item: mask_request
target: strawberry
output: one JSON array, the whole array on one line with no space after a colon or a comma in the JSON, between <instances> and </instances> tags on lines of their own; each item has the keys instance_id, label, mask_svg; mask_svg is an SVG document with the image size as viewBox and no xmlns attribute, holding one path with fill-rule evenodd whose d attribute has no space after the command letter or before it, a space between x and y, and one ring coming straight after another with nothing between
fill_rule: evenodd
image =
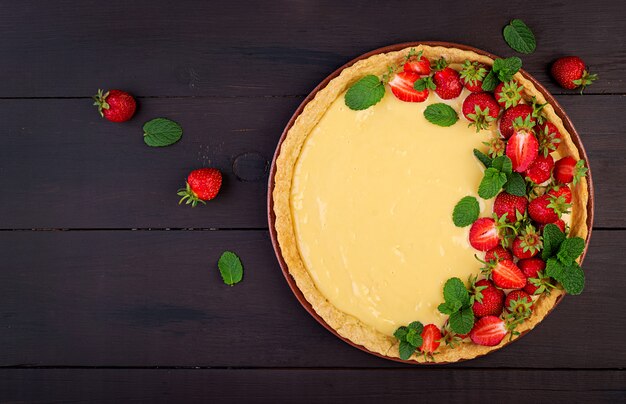
<instances>
[{"instance_id":1,"label":"strawberry","mask_svg":"<svg viewBox=\"0 0 626 404\"><path fill-rule=\"evenodd\" d=\"M132 118L136 109L136 101L129 93L119 90L110 90L105 93L103 90L99 89L97 94L93 97L94 101L94 105L98 107L98 110L101 116L112 122L125 122Z\"/></svg>"},{"instance_id":2,"label":"strawberry","mask_svg":"<svg viewBox=\"0 0 626 404\"><path fill-rule=\"evenodd\" d=\"M566 156L559 160L555 163L554 174L556 181L563 184L571 183L576 184L581 178L585 176L588 169L584 165L584 160L580 160L576 161L572 156Z\"/></svg>"},{"instance_id":3,"label":"strawberry","mask_svg":"<svg viewBox=\"0 0 626 404\"><path fill-rule=\"evenodd\" d=\"M531 317L530 316L533 306L533 300L529 294L522 290L516 290L510 292L506 297L504 304L505 310L510 313L516 313L516 319Z\"/></svg>"},{"instance_id":4,"label":"strawberry","mask_svg":"<svg viewBox=\"0 0 626 404\"><path fill-rule=\"evenodd\" d=\"M529 215L535 222L544 224L557 222L563 213L567 213L571 205L566 202L565 196L556 197L552 195L545 194L536 198L529 203L528 210Z\"/></svg>"},{"instance_id":5,"label":"strawberry","mask_svg":"<svg viewBox=\"0 0 626 404\"><path fill-rule=\"evenodd\" d=\"M527 209L528 201L526 197L513 195L503 191L504 192L499 193L495 199L493 206L493 211L499 218L506 214L506 221L511 222L517 222L517 211L520 215L524 215Z\"/></svg>"},{"instance_id":6,"label":"strawberry","mask_svg":"<svg viewBox=\"0 0 626 404\"><path fill-rule=\"evenodd\" d=\"M462 93L463 85L461 82L459 73L455 70L447 66L447 64L443 58L436 62L436 71L433 76L433 81L436 86L435 91L439 97L445 100L456 98Z\"/></svg>"},{"instance_id":7,"label":"strawberry","mask_svg":"<svg viewBox=\"0 0 626 404\"><path fill-rule=\"evenodd\" d=\"M471 62L467 59L463 64L462 68L460 72L460 79L463 84L469 91L474 92L482 92L482 83L488 72L486 66L480 63L476 62Z\"/></svg>"},{"instance_id":8,"label":"strawberry","mask_svg":"<svg viewBox=\"0 0 626 404\"><path fill-rule=\"evenodd\" d=\"M388 83L393 93L399 100L407 102L423 102L428 98L429 90L427 89L420 91L414 90L414 82L420 79L420 75L418 73L402 71L404 72L397 73Z\"/></svg>"},{"instance_id":9,"label":"strawberry","mask_svg":"<svg viewBox=\"0 0 626 404\"><path fill-rule=\"evenodd\" d=\"M502 115L500 119L499 128L500 133L505 139L509 139L513 135L514 131L514 127L513 126L514 122L517 118L521 118L523 120L530 116L533 123L536 119L532 117L533 107L529 105L525 104L520 104L513 107L505 110Z\"/></svg>"},{"instance_id":10,"label":"strawberry","mask_svg":"<svg viewBox=\"0 0 626 404\"><path fill-rule=\"evenodd\" d=\"M534 123L529 116L523 122L521 117L517 117L514 123L515 130L509 139L506 148L506 155L511 159L514 171L519 172L525 172L534 161L538 155L538 142L531 129Z\"/></svg>"},{"instance_id":11,"label":"strawberry","mask_svg":"<svg viewBox=\"0 0 626 404\"><path fill-rule=\"evenodd\" d=\"M205 201L214 199L217 195L220 189L222 182L222 175L220 171L214 168L200 168L192 171L187 177L186 188L180 189L177 194L182 197L179 202L180 205L183 201L195 207L199 201L205 205Z\"/></svg>"},{"instance_id":12,"label":"strawberry","mask_svg":"<svg viewBox=\"0 0 626 404\"><path fill-rule=\"evenodd\" d=\"M558 129L555 125L550 122L545 122L537 126L536 131L537 136L539 143L539 147L540 153L547 157L550 153L556 151L561 141L562 136Z\"/></svg>"},{"instance_id":13,"label":"strawberry","mask_svg":"<svg viewBox=\"0 0 626 404\"><path fill-rule=\"evenodd\" d=\"M500 112L500 108L498 104L491 94L486 92L473 92L466 97L463 103L462 110L466 118L471 122L470 126L475 124L477 132L483 129L487 129L489 127L490 123L496 120Z\"/></svg>"},{"instance_id":14,"label":"strawberry","mask_svg":"<svg viewBox=\"0 0 626 404\"><path fill-rule=\"evenodd\" d=\"M480 251L487 251L496 247L500 242L500 236L498 228L494 219L485 217L476 220L472 225L469 232L469 240L472 247Z\"/></svg>"},{"instance_id":15,"label":"strawberry","mask_svg":"<svg viewBox=\"0 0 626 404\"><path fill-rule=\"evenodd\" d=\"M496 263L491 267L490 272L491 278L495 285L503 289L520 289L524 287L526 283L526 278L522 272L512 260L503 260Z\"/></svg>"},{"instance_id":16,"label":"strawberry","mask_svg":"<svg viewBox=\"0 0 626 404\"><path fill-rule=\"evenodd\" d=\"M442 339L442 335L440 330L435 324L429 324L424 326L423 330L421 334L423 341L422 345L419 348L420 351L426 354L432 354L440 345L440 340Z\"/></svg>"},{"instance_id":17,"label":"strawberry","mask_svg":"<svg viewBox=\"0 0 626 404\"><path fill-rule=\"evenodd\" d=\"M474 325L470 333L471 340L476 344L486 346L494 346L499 344L508 332L505 322L497 316L486 316L479 319Z\"/></svg>"},{"instance_id":18,"label":"strawberry","mask_svg":"<svg viewBox=\"0 0 626 404\"><path fill-rule=\"evenodd\" d=\"M550 179L554 165L554 160L550 154L546 156L540 153L523 174L531 181L536 184L540 184Z\"/></svg>"},{"instance_id":19,"label":"strawberry","mask_svg":"<svg viewBox=\"0 0 626 404\"><path fill-rule=\"evenodd\" d=\"M512 245L512 251L514 256L521 259L530 258L538 254L542 247L543 247L542 240L537 231L532 225L528 225L523 229L521 230L520 235L515 238Z\"/></svg>"},{"instance_id":20,"label":"strawberry","mask_svg":"<svg viewBox=\"0 0 626 404\"><path fill-rule=\"evenodd\" d=\"M414 55L410 55L404 65L402 69L406 72L411 72L416 73L420 75L430 75L431 71L430 61L422 55L421 51Z\"/></svg>"},{"instance_id":21,"label":"strawberry","mask_svg":"<svg viewBox=\"0 0 626 404\"><path fill-rule=\"evenodd\" d=\"M514 107L518 105L521 99L521 93L524 87L520 85L514 80L506 82L502 82L496 86L494 92L495 98L500 105L504 108L509 108Z\"/></svg>"},{"instance_id":22,"label":"strawberry","mask_svg":"<svg viewBox=\"0 0 626 404\"><path fill-rule=\"evenodd\" d=\"M557 185L548 191L547 194L558 198L559 196L563 196L565 200L566 203L571 203L572 201L572 192L570 188L566 185Z\"/></svg>"},{"instance_id":23,"label":"strawberry","mask_svg":"<svg viewBox=\"0 0 626 404\"><path fill-rule=\"evenodd\" d=\"M566 226L565 222L561 219L560 219L555 222L551 224L554 224L563 232L567 231L566 230ZM544 227L549 223L544 223L546 224L541 224L538 226L538 230L541 232L543 232Z\"/></svg>"},{"instance_id":24,"label":"strawberry","mask_svg":"<svg viewBox=\"0 0 626 404\"><path fill-rule=\"evenodd\" d=\"M489 147L488 153L491 158L493 158L504 155L506 148L506 144L503 138L498 134L493 134L488 142L482 142Z\"/></svg>"},{"instance_id":25,"label":"strawberry","mask_svg":"<svg viewBox=\"0 0 626 404\"><path fill-rule=\"evenodd\" d=\"M472 307L475 317L482 317L490 315L498 316L503 312L504 292L493 285L489 280L484 279L474 283L474 302Z\"/></svg>"},{"instance_id":26,"label":"strawberry","mask_svg":"<svg viewBox=\"0 0 626 404\"><path fill-rule=\"evenodd\" d=\"M553 286L549 283L550 279L544 276L542 272L546 268L546 263L540 258L535 257L533 258L519 260L517 264L527 278L527 282L523 290L530 295L543 293L547 288Z\"/></svg>"},{"instance_id":27,"label":"strawberry","mask_svg":"<svg viewBox=\"0 0 626 404\"><path fill-rule=\"evenodd\" d=\"M576 56L560 57L553 63L550 71L552 76L562 88L572 90L581 87L581 94L585 87L593 83L598 77L596 74L589 74L585 64L582 59Z\"/></svg>"},{"instance_id":28,"label":"strawberry","mask_svg":"<svg viewBox=\"0 0 626 404\"><path fill-rule=\"evenodd\" d=\"M503 260L513 260L513 257L510 251L499 245L494 248L486 252L484 260L488 263Z\"/></svg>"}]
</instances>

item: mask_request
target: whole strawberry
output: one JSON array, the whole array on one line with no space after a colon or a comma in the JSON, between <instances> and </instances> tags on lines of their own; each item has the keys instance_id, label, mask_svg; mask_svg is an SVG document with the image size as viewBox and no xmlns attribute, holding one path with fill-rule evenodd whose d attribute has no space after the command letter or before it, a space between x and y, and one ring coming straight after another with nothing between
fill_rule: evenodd
<instances>
[{"instance_id":1,"label":"whole strawberry","mask_svg":"<svg viewBox=\"0 0 626 404\"><path fill-rule=\"evenodd\" d=\"M526 318L530 317L533 307L533 301L529 294L522 290L516 290L510 292L506 297L504 305L506 311L513 314L512 318L516 320L522 320Z\"/></svg>"},{"instance_id":2,"label":"whole strawberry","mask_svg":"<svg viewBox=\"0 0 626 404\"><path fill-rule=\"evenodd\" d=\"M542 293L548 289L554 287L550 282L549 277L545 277L542 272L546 268L546 263L540 258L535 257L533 258L519 260L517 264L527 278L527 282L523 290L530 295Z\"/></svg>"},{"instance_id":3,"label":"whole strawberry","mask_svg":"<svg viewBox=\"0 0 626 404\"><path fill-rule=\"evenodd\" d=\"M563 196L565 200L566 203L571 203L572 201L572 192L570 188L566 185L559 185L555 186L546 193L557 198L561 196Z\"/></svg>"},{"instance_id":4,"label":"whole strawberry","mask_svg":"<svg viewBox=\"0 0 626 404\"><path fill-rule=\"evenodd\" d=\"M416 73L420 75L429 75L431 71L430 61L425 57L423 56L421 51L416 54L408 57L402 69L406 72L412 72Z\"/></svg>"},{"instance_id":5,"label":"whole strawberry","mask_svg":"<svg viewBox=\"0 0 626 404\"><path fill-rule=\"evenodd\" d=\"M488 73L486 66L480 63L476 62L471 62L468 60L466 60L463 65L460 74L461 81L468 90L472 92L482 92L482 84L484 79Z\"/></svg>"},{"instance_id":6,"label":"whole strawberry","mask_svg":"<svg viewBox=\"0 0 626 404\"><path fill-rule=\"evenodd\" d=\"M523 216L526 212L528 201L526 197L513 195L503 191L497 195L494 201L493 208L494 213L499 217L500 217L506 214L506 221L516 223L518 214Z\"/></svg>"},{"instance_id":7,"label":"whole strawberry","mask_svg":"<svg viewBox=\"0 0 626 404\"><path fill-rule=\"evenodd\" d=\"M485 255L484 261L488 263L504 260L513 260L513 257L510 251L499 245L494 248L486 252Z\"/></svg>"},{"instance_id":8,"label":"whole strawberry","mask_svg":"<svg viewBox=\"0 0 626 404\"><path fill-rule=\"evenodd\" d=\"M571 182L575 185L580 179L586 175L587 169L584 164L584 160L577 160L570 156L566 156L556 162L554 169L554 177L559 183L566 184Z\"/></svg>"},{"instance_id":9,"label":"whole strawberry","mask_svg":"<svg viewBox=\"0 0 626 404\"><path fill-rule=\"evenodd\" d=\"M455 70L447 66L447 64L443 58L437 61L435 67L436 71L433 76L433 81L436 87L435 92L441 98L445 100L456 98L460 95L463 89L463 85L461 81L459 73Z\"/></svg>"},{"instance_id":10,"label":"whole strawberry","mask_svg":"<svg viewBox=\"0 0 626 404\"><path fill-rule=\"evenodd\" d=\"M565 196L556 197L552 195L545 194L534 199L529 203L528 210L529 216L536 222L542 224L554 223L559 220L561 215L568 212L571 206L572 205L566 202Z\"/></svg>"},{"instance_id":11,"label":"whole strawberry","mask_svg":"<svg viewBox=\"0 0 626 404\"><path fill-rule=\"evenodd\" d=\"M526 177L531 181L536 184L540 184L550 179L554 165L554 160L550 154L546 156L539 154L524 173Z\"/></svg>"},{"instance_id":12,"label":"whole strawberry","mask_svg":"<svg viewBox=\"0 0 626 404\"><path fill-rule=\"evenodd\" d=\"M476 282L474 285L474 302L472 307L475 317L482 317L490 315L498 316L502 313L504 298L505 296L503 291L495 287L489 280L484 279Z\"/></svg>"},{"instance_id":13,"label":"whole strawberry","mask_svg":"<svg viewBox=\"0 0 626 404\"><path fill-rule=\"evenodd\" d=\"M546 157L552 152L556 151L561 141L562 136L557 127L553 123L549 122L544 122L546 123L541 124L536 127L536 132L539 143L539 150L542 155Z\"/></svg>"},{"instance_id":14,"label":"whole strawberry","mask_svg":"<svg viewBox=\"0 0 626 404\"><path fill-rule=\"evenodd\" d=\"M505 139L509 139L513 135L514 131L514 121L518 118L524 120L528 117L530 117L530 121L534 122L536 121L534 117L532 117L533 111L533 107L527 104L521 104L505 110L502 115L500 119L499 128L500 133Z\"/></svg>"},{"instance_id":15,"label":"whole strawberry","mask_svg":"<svg viewBox=\"0 0 626 404\"><path fill-rule=\"evenodd\" d=\"M598 77L597 74L589 74L585 64L582 59L576 56L568 56L557 59L553 64L551 68L551 74L561 87L571 90L581 87L581 94L585 87L592 84Z\"/></svg>"},{"instance_id":16,"label":"whole strawberry","mask_svg":"<svg viewBox=\"0 0 626 404\"><path fill-rule=\"evenodd\" d=\"M472 123L469 124L475 126L477 132L488 128L490 124L496 120L500 111L500 107L492 95L487 92L473 92L465 98L462 106L462 110L465 117Z\"/></svg>"},{"instance_id":17,"label":"whole strawberry","mask_svg":"<svg viewBox=\"0 0 626 404\"><path fill-rule=\"evenodd\" d=\"M217 195L220 189L222 182L222 175L220 171L214 168L201 168L193 171L187 176L186 188L180 189L177 194L182 197L179 202L180 205L184 200L186 204L191 204L194 208L198 202L205 204L205 201L214 199Z\"/></svg>"},{"instance_id":18,"label":"whole strawberry","mask_svg":"<svg viewBox=\"0 0 626 404\"><path fill-rule=\"evenodd\" d=\"M514 107L518 105L521 99L521 93L523 89L523 86L519 84L514 80L506 82L502 82L496 86L494 92L495 98L500 105L504 108L509 108Z\"/></svg>"},{"instance_id":19,"label":"whole strawberry","mask_svg":"<svg viewBox=\"0 0 626 404\"><path fill-rule=\"evenodd\" d=\"M532 225L528 225L521 230L519 235L514 240L512 244L512 252L517 258L524 259L531 258L538 254L543 246L542 240L536 229Z\"/></svg>"},{"instance_id":20,"label":"whole strawberry","mask_svg":"<svg viewBox=\"0 0 626 404\"><path fill-rule=\"evenodd\" d=\"M98 107L98 110L101 116L112 122L125 122L132 118L136 110L136 101L129 93L119 90L110 90L105 93L103 90L99 89L97 94L93 97L94 101L94 105Z\"/></svg>"}]
</instances>

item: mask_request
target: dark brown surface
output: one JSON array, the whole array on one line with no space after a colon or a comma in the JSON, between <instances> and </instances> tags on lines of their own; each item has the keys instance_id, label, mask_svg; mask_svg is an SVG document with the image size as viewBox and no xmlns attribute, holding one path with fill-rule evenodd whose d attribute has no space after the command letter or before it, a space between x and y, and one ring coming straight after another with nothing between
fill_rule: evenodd
<instances>
[{"instance_id":1,"label":"dark brown surface","mask_svg":"<svg viewBox=\"0 0 626 404\"><path fill-rule=\"evenodd\" d=\"M2 2L0 48L0 123L0 254L0 366L0 400L5 401L223 401L334 401L423 397L448 401L474 401L479 390L493 401L506 396L508 401L616 402L625 400L626 322L623 306L626 218L623 112L626 108L624 7L618 2L510 2L504 10L500 3L390 1L379 4L348 1L204 2L127 1ZM594 173L596 193L596 226L584 267L589 278L584 295L568 298L534 331L506 349L477 360L437 369L420 369L379 359L346 345L319 326L296 302L282 277L268 237L265 207L266 167L284 125L305 95L333 70L362 53L391 43L433 39L467 43L505 57L514 54L500 38L501 27L512 17L524 18L538 37L537 53L522 57L526 69L548 87L570 115L585 144ZM194 210L177 206L175 192L189 169L208 163L225 170L224 192L208 206ZM602 78L583 97L557 88L547 77L547 61L569 53L581 55ZM99 119L88 98L99 87L122 87L139 95L139 113L132 122L116 125ZM167 149L148 149L141 141L141 124L156 115L177 119L186 131L181 142ZM222 285L214 263L225 248L239 252L246 267L244 282L232 288ZM520 390L523 400L510 395L509 390ZM153 367L189 367L175 370L158 370ZM495 379L493 392L485 388Z\"/></svg>"}]
</instances>

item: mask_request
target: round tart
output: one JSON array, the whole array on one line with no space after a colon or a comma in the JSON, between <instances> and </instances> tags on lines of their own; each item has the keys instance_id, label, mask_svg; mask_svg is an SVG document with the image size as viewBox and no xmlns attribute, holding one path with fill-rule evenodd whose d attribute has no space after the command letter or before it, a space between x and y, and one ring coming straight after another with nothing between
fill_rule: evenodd
<instances>
[{"instance_id":1,"label":"round tart","mask_svg":"<svg viewBox=\"0 0 626 404\"><path fill-rule=\"evenodd\" d=\"M268 197L270 227L276 253L287 280L302 304L321 324L352 345L388 359L443 363L467 360L500 348L539 324L567 292L578 295L585 283L579 266L586 250L592 222L592 188L584 150L572 125L552 96L517 65L518 58L503 59L463 45L440 43L412 43L388 47L360 57L333 73L306 98L285 129L273 162Z\"/></svg>"}]
</instances>

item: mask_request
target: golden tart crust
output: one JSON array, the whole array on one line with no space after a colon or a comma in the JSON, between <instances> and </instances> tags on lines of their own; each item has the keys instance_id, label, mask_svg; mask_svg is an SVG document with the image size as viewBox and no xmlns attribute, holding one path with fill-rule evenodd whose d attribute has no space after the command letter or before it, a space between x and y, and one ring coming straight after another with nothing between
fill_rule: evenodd
<instances>
[{"instance_id":1,"label":"golden tart crust","mask_svg":"<svg viewBox=\"0 0 626 404\"><path fill-rule=\"evenodd\" d=\"M412 47L408 47L398 51L376 54L365 59L360 60L344 70L308 102L287 133L276 159L275 185L272 193L276 235L282 256L297 286L319 316L342 337L375 353L399 360L398 342L395 338L384 334L363 323L358 319L341 311L327 301L323 294L319 291L301 259L294 230L290 202L291 189L295 166L304 142L333 102L356 81L368 74L383 75L389 66L400 63ZM493 65L493 58L470 51L440 46L420 45L413 47L431 61L443 57L456 69L465 60L477 61L489 65ZM477 345L467 340L453 349L441 344L434 358L437 363L448 363L475 358L497 349L509 343L508 335L499 345L491 347ZM577 185L572 187L573 200L570 235L587 239L587 205L589 196L587 181L584 177ZM550 295L542 295L535 304L532 316L516 329L522 334L535 327L564 295L564 291L555 288ZM547 104L543 111L548 120L556 126L563 137L558 150L561 155L570 155L579 160L580 153L553 107ZM518 72L514 77L524 88L524 98L536 97L538 103L546 103L545 97L534 85ZM428 360L415 352L410 361L422 363ZM515 335L512 340L520 337Z\"/></svg>"}]
</instances>

